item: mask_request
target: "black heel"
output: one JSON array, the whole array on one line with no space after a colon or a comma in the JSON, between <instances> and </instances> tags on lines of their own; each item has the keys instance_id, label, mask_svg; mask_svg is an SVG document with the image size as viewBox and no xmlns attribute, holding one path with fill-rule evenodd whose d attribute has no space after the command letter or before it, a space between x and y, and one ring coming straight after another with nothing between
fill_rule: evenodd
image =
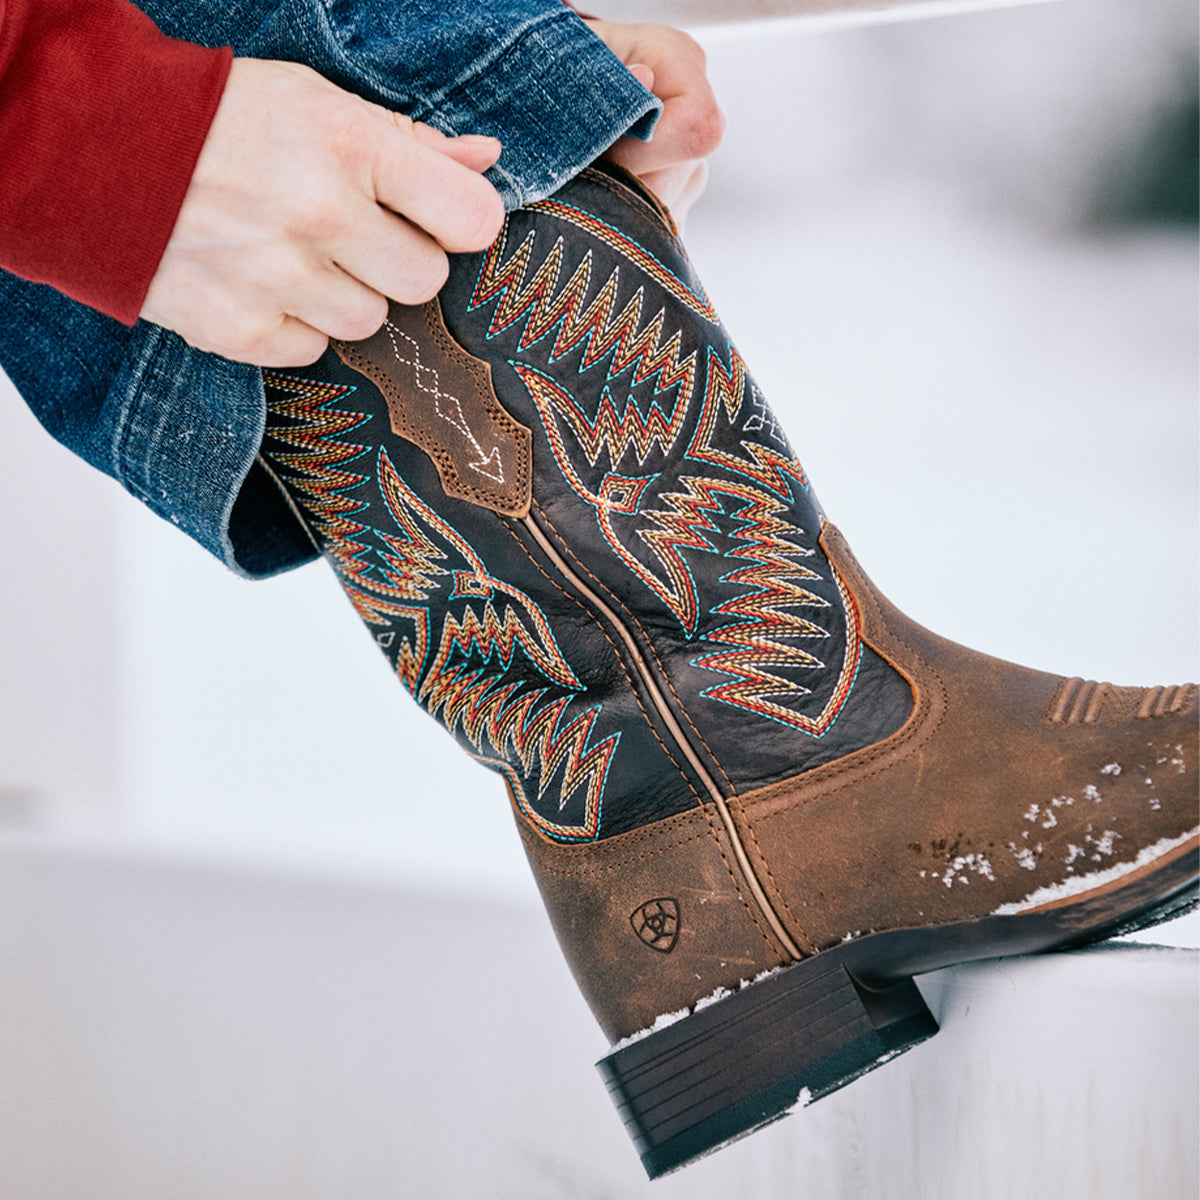
<instances>
[{"instance_id":1,"label":"black heel","mask_svg":"<svg viewBox=\"0 0 1200 1200\"><path fill-rule=\"evenodd\" d=\"M881 988L868 987L854 978L839 947L800 962L614 1051L597 1063L651 1179L655 1178L783 1116L796 1106L825 1096L936 1033L938 1026L911 978Z\"/></svg>"}]
</instances>

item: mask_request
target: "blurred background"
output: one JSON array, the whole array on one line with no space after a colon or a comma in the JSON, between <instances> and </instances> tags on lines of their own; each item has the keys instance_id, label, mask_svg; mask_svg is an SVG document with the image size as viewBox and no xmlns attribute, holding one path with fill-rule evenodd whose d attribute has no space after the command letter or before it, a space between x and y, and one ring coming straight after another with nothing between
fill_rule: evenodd
<instances>
[{"instance_id":1,"label":"blurred background","mask_svg":"<svg viewBox=\"0 0 1200 1200\"><path fill-rule=\"evenodd\" d=\"M323 565L258 585L242 582L49 441L2 378L0 596L0 947L9 975L0 997L0 1197L139 1196L169 1186L176 1197L468 1195L445 1173L482 1109L459 1124L395 1066L376 1111L323 1138L305 1079L361 1101L375 1056L422 1028L410 1016L435 1003L472 1027L467 1043L493 1046L488 1070L517 1090L531 1066L510 1048L497 1066L488 1005L591 1031L562 1053L584 1088L604 1044L558 965L498 779L467 760L398 687ZM690 251L739 348L786 426L823 503L879 586L915 619L960 642L1034 667L1131 684L1174 683L1200 674L1197 611L1197 32L1192 0L1066 0L895 23L800 19L695 26L730 123L705 196L689 220ZM640 1195L632 1171L602 1176L550 1164L535 1184L503 1164L488 1195ZM382 1167L368 1178L355 1138L386 1146L401 1128L442 1165L411 1194ZM1185 918L1156 939L1195 947L1197 922ZM1195 1188L1194 1150L1171 1158ZM455 1055L424 1046L436 1075ZM406 960L439 978L416 988ZM236 1046L242 1065L209 1069ZM235 1096L259 1096L250 1119ZM534 1126L547 1113L521 1100ZM241 1174L221 1156L234 1143ZM619 18L621 5L587 5Z\"/></svg>"}]
</instances>

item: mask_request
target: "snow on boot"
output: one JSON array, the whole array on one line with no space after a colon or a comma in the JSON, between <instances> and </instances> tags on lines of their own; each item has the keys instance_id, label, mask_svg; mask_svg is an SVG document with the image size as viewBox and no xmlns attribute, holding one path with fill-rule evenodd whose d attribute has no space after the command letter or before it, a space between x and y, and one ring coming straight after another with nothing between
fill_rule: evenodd
<instances>
[{"instance_id":1,"label":"snow on boot","mask_svg":"<svg viewBox=\"0 0 1200 1200\"><path fill-rule=\"evenodd\" d=\"M335 346L311 369L265 374L270 418L263 456L407 689L475 758L504 775L525 846L564 952L614 1050L600 1065L651 1176L674 1168L849 1081L937 1030L911 977L961 961L1083 944L1185 912L1197 899L1197 688L1128 689L1034 672L956 646L911 623L876 591L816 502L799 462L693 273L667 213L627 175L592 168L553 197L513 213L490 251L456 258L438 301L392 312L374 338Z\"/></svg>"}]
</instances>

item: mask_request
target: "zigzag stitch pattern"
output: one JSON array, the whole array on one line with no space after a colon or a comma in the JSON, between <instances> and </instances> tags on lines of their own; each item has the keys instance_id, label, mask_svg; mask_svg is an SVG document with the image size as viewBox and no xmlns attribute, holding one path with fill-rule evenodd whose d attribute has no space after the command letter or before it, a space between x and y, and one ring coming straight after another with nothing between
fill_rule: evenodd
<instances>
[{"instance_id":1,"label":"zigzag stitch pattern","mask_svg":"<svg viewBox=\"0 0 1200 1200\"><path fill-rule=\"evenodd\" d=\"M713 445L713 435L720 415L723 411L729 424L733 426L740 412L747 394L757 398L758 393L744 361L735 349L729 345L730 369L726 369L715 347L709 347L705 388L695 432L687 451L688 459L724 468L750 478L777 496L791 500L795 485L808 492L809 485L803 469L789 448L783 453L759 442L741 439L740 444L750 457L745 458L722 450ZM774 424L769 427L764 417L765 404L760 404L751 414L746 426L753 425L755 431L770 429L786 443Z\"/></svg>"},{"instance_id":2,"label":"zigzag stitch pattern","mask_svg":"<svg viewBox=\"0 0 1200 1200\"><path fill-rule=\"evenodd\" d=\"M529 816L556 837L591 838L598 832L604 783L620 735L613 735L594 745L589 744L599 709L591 709L568 722L564 716L575 695L555 696L548 687L529 688L528 679L505 679L519 653L556 687L576 694L583 688L562 655L543 611L525 592L492 576L470 544L430 508L403 482L385 452L380 453L380 486L388 508L402 526L424 521L466 561L470 570L455 572L454 598L479 602L482 615L468 602L461 618L445 612L438 649L414 694L420 702L452 732L458 727L485 761L484 741L500 754L511 748L521 767L520 780L511 770L506 772ZM539 801L561 767L559 812L578 789L584 789L584 815L580 827L549 822L528 803L524 790L538 765L537 797ZM496 608L497 600L507 603L502 617ZM419 544L410 538L404 546Z\"/></svg>"},{"instance_id":3,"label":"zigzag stitch pattern","mask_svg":"<svg viewBox=\"0 0 1200 1200\"><path fill-rule=\"evenodd\" d=\"M327 546L340 576L358 581L371 569L364 559L371 551L368 545L358 539L367 527L352 517L364 509L365 503L346 494L364 483L366 476L346 468L367 451L365 446L340 439L366 420L365 414L330 407L354 391L351 387L264 372L263 376L269 414L281 419L270 423L270 438L291 450L275 449L273 459L286 468L290 485L298 492L315 532Z\"/></svg>"},{"instance_id":4,"label":"zigzag stitch pattern","mask_svg":"<svg viewBox=\"0 0 1200 1200\"><path fill-rule=\"evenodd\" d=\"M703 655L694 660L694 665L735 677L736 682L724 683L705 690L702 695L745 709L818 737L833 725L851 691L862 656L860 615L852 596L831 565L845 613L845 646L832 693L819 714L811 718L777 701L782 697L810 694L811 690L776 675L770 668L826 666L814 656L778 639L792 637L829 637L827 631L783 610L786 605L807 604L830 607L829 603L787 582L784 574L773 574L764 560L734 572L727 579L754 585L758 590L724 603L716 611L742 619L707 635L705 641L736 647L732 650ZM771 553L762 549L747 557L766 560ZM750 536L750 528L737 536Z\"/></svg>"},{"instance_id":5,"label":"zigzag stitch pattern","mask_svg":"<svg viewBox=\"0 0 1200 1200\"><path fill-rule=\"evenodd\" d=\"M532 232L510 258L503 260L503 238L486 254L468 310L496 301L487 336L491 338L521 320L525 320L518 347L525 350L557 329L549 357L551 363L582 344L584 348L578 369L581 374L609 356L608 380L631 370L630 388L653 379L655 394L678 387L675 410L680 422L690 403L696 380L696 353L681 357L681 336L678 330L664 340L665 311L660 309L640 331L645 292L639 288L620 311L616 311L621 268L616 267L590 304L584 305L591 277L592 254L587 253L566 285L558 289L563 244L559 240L526 284L534 240ZM601 428L590 435L589 458L594 464L602 446L608 444L615 465L628 444L622 430ZM671 443L662 447L666 454L682 427L668 424L658 435L672 437Z\"/></svg>"},{"instance_id":6,"label":"zigzag stitch pattern","mask_svg":"<svg viewBox=\"0 0 1200 1200\"><path fill-rule=\"evenodd\" d=\"M829 603L805 588L789 583L788 579L820 580L815 572L792 561L795 557L811 557L814 552L789 540L797 531L780 515L786 513L787 504L743 482L686 476L678 481L684 490L667 493L660 498L665 506L644 512L649 525L637 532L667 570L669 586L648 572L656 588L690 632L696 630L698 601L695 583L682 551L689 549L720 554L704 532L721 533L714 517L726 516L743 524L732 536L747 544L729 551L727 556L752 560L750 565L722 577L722 583L749 583L755 590L726 604L750 606L736 609L722 605L713 611L751 618L758 603L768 603L775 634L780 632L778 621L786 623L789 636L823 637L828 635L819 627L774 609L797 605L827 608ZM807 666L823 665L809 655L781 646L776 649L787 654L777 661ZM733 501L733 510L727 514L724 499Z\"/></svg>"},{"instance_id":7,"label":"zigzag stitch pattern","mask_svg":"<svg viewBox=\"0 0 1200 1200\"><path fill-rule=\"evenodd\" d=\"M354 389L264 372L274 443L272 457L287 476L327 552L356 611L368 625L391 625L399 618L413 631L397 648L397 672L403 684L452 732L459 727L484 762L501 768L530 819L560 840L591 839L598 834L604 786L620 733L591 744L598 706L567 720L567 709L583 687L561 654L543 611L523 591L491 576L473 547L404 483L385 452L380 450L378 482L385 506L399 533L375 531L353 517L367 506L345 494L362 485L367 476L345 469L368 448L339 439L367 419L365 415L330 408ZM552 821L533 808L525 791L535 771L538 801L561 771L558 811L582 788L584 816L578 825ZM455 583L450 598L465 601L463 616L445 613L437 653L429 666L431 614L425 602L451 574ZM519 655L560 692L506 677ZM451 572L439 538L467 565ZM501 756L511 750L516 763L495 760L484 748L485 742ZM501 617L496 600L506 604Z\"/></svg>"},{"instance_id":8,"label":"zigzag stitch pattern","mask_svg":"<svg viewBox=\"0 0 1200 1200\"><path fill-rule=\"evenodd\" d=\"M702 287L692 288L629 235L601 220L592 214L556 199L550 198L528 206L573 225L601 241L634 263L647 275L687 307L713 324L719 324L719 319Z\"/></svg>"}]
</instances>

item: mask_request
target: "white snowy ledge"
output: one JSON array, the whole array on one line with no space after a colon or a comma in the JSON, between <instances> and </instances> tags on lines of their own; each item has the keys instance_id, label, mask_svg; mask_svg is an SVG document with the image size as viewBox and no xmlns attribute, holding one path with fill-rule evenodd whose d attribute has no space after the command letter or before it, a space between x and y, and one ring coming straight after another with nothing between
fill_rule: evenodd
<instances>
[{"instance_id":1,"label":"white snowy ledge","mask_svg":"<svg viewBox=\"0 0 1200 1200\"><path fill-rule=\"evenodd\" d=\"M956 968L925 977L920 984L943 1027L939 1036L842 1091L676 1175L649 1185L592 1065L607 1048L564 968L542 912L497 901L405 891L403 887L50 847L0 842L0 1196L34 1200L88 1198L219 1200L548 1200L566 1197L679 1200L1195 1200L1197 1189L1197 951L1129 945Z\"/></svg>"}]
</instances>

